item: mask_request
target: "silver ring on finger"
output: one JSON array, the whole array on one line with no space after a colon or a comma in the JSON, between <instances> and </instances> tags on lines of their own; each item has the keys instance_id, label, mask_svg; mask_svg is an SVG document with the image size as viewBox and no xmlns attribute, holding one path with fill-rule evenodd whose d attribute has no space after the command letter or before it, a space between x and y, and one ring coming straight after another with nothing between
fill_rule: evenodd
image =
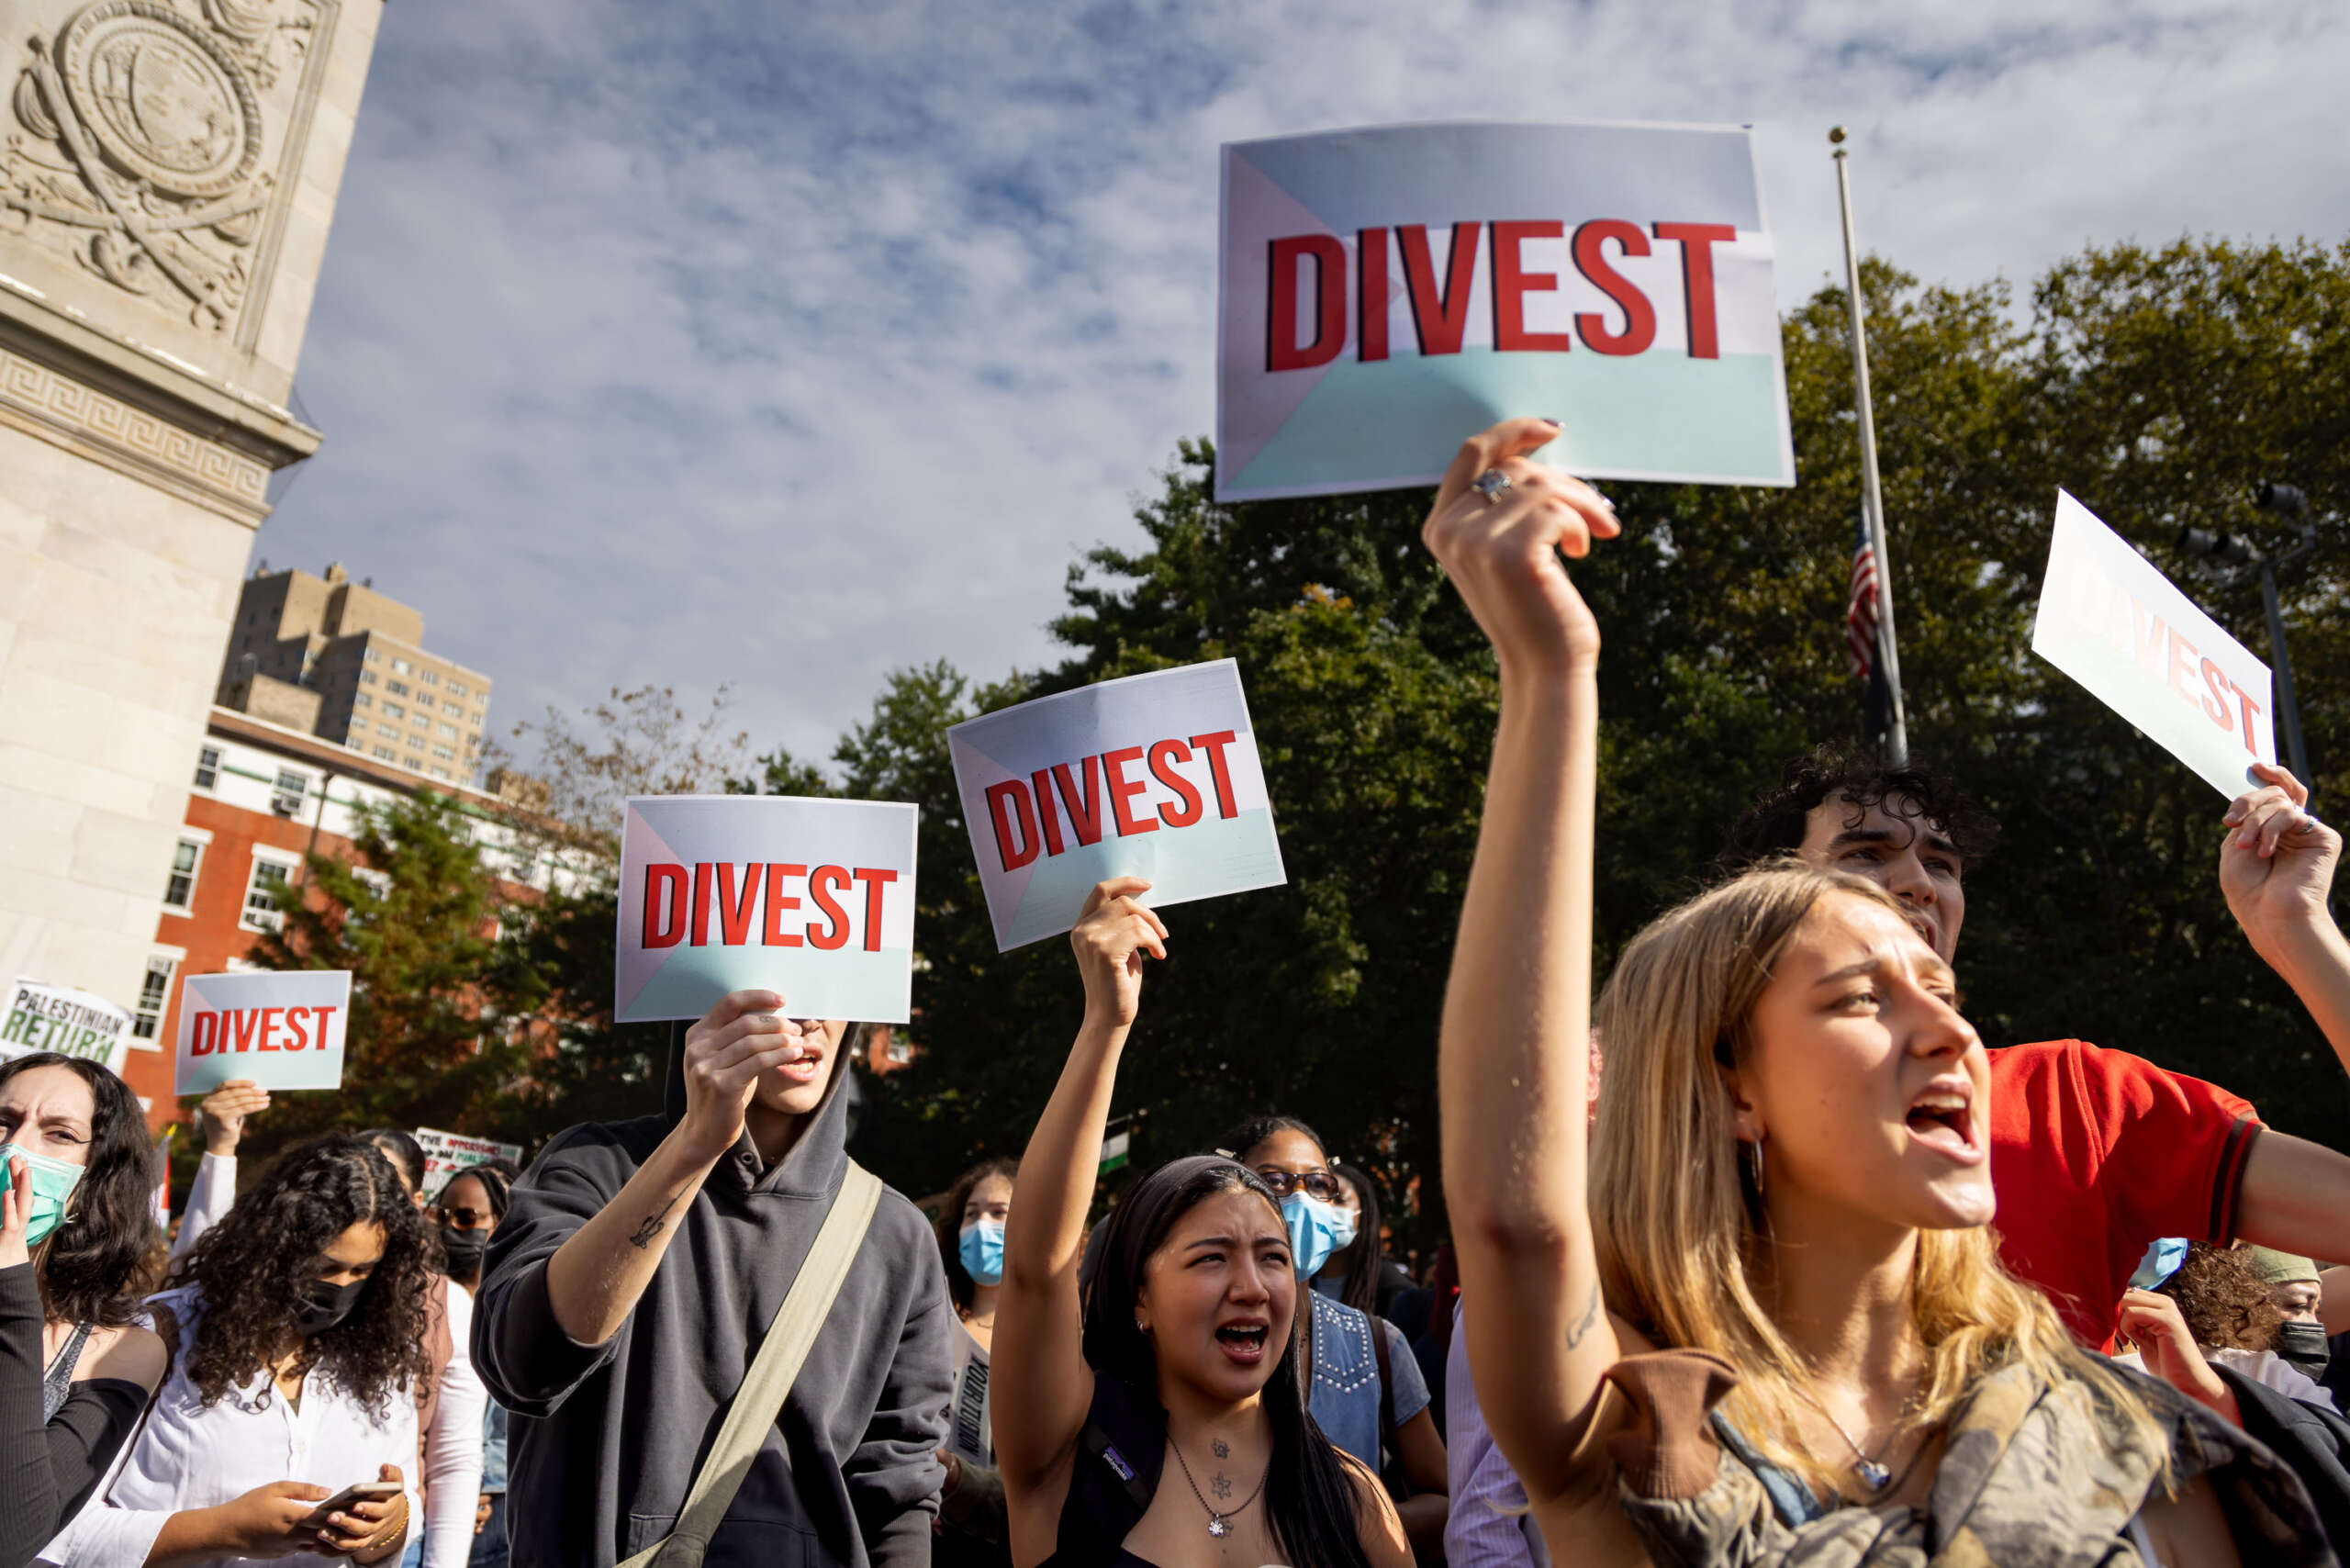
<instances>
[{"instance_id":1,"label":"silver ring on finger","mask_svg":"<svg viewBox=\"0 0 2350 1568\"><path fill-rule=\"evenodd\" d=\"M1488 506L1496 505L1503 494L1515 487L1509 476L1498 468L1488 468L1473 481L1471 487L1480 494Z\"/></svg>"}]
</instances>

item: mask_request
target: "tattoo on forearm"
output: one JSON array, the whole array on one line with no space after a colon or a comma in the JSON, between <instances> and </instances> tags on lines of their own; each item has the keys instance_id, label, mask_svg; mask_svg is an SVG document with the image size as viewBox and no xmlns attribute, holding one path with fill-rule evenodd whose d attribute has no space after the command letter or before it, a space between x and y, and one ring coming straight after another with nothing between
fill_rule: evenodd
<instances>
[{"instance_id":1,"label":"tattoo on forearm","mask_svg":"<svg viewBox=\"0 0 2350 1568\"><path fill-rule=\"evenodd\" d=\"M674 1195L660 1212L646 1218L629 1239L632 1245L640 1249L647 1249L655 1238L666 1228L666 1216L675 1205L676 1200Z\"/></svg>"},{"instance_id":2,"label":"tattoo on forearm","mask_svg":"<svg viewBox=\"0 0 2350 1568\"><path fill-rule=\"evenodd\" d=\"M1586 1302L1578 1319L1568 1330L1566 1344L1569 1350L1575 1349L1588 1333L1597 1319L1600 1307L1600 1292L1595 1280L1590 1288Z\"/></svg>"}]
</instances>

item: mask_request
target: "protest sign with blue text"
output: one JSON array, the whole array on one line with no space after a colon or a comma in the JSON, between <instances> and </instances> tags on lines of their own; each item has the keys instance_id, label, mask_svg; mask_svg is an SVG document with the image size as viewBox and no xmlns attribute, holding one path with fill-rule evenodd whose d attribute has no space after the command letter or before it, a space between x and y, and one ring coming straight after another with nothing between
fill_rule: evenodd
<instances>
[{"instance_id":1,"label":"protest sign with blue text","mask_svg":"<svg viewBox=\"0 0 2350 1568\"><path fill-rule=\"evenodd\" d=\"M899 1024L910 1021L918 810L912 804L789 797L632 797L625 805L617 935L615 1021L627 1022L698 1018L732 991L760 988L780 992L789 1016Z\"/></svg>"},{"instance_id":2,"label":"protest sign with blue text","mask_svg":"<svg viewBox=\"0 0 2350 1568\"><path fill-rule=\"evenodd\" d=\"M87 991L18 979L10 989L4 1013L0 1013L0 1061L37 1052L55 1052L95 1061L119 1074L127 1053L131 1015L119 1006Z\"/></svg>"},{"instance_id":3,"label":"protest sign with blue text","mask_svg":"<svg viewBox=\"0 0 2350 1568\"><path fill-rule=\"evenodd\" d=\"M2250 764L2276 761L2269 668L2204 613L2129 543L2060 489L2049 561L2033 633L2032 648L2231 799L2251 787Z\"/></svg>"},{"instance_id":4,"label":"protest sign with blue text","mask_svg":"<svg viewBox=\"0 0 2350 1568\"><path fill-rule=\"evenodd\" d=\"M225 1082L245 1079L271 1091L327 1090L340 1088L343 1065L352 975L349 971L252 971L190 976L184 979L178 1023L173 1093L183 1096L207 1093Z\"/></svg>"},{"instance_id":5,"label":"protest sign with blue text","mask_svg":"<svg viewBox=\"0 0 2350 1568\"><path fill-rule=\"evenodd\" d=\"M1285 878L1259 755L1236 663L1227 659L1108 681L1009 708L954 726L946 732L957 785L1000 951L1070 930L1095 883L1133 875L1154 884L1142 902L1155 907L1283 883Z\"/></svg>"},{"instance_id":6,"label":"protest sign with blue text","mask_svg":"<svg viewBox=\"0 0 2350 1568\"><path fill-rule=\"evenodd\" d=\"M1464 438L1506 416L1558 419L1564 432L1535 456L1583 476L1785 486L1796 479L1772 259L1750 130L1733 126L1576 123L1546 125L1453 124L1385 127L1227 144L1223 151L1216 498L1227 501L1435 484Z\"/></svg>"}]
</instances>

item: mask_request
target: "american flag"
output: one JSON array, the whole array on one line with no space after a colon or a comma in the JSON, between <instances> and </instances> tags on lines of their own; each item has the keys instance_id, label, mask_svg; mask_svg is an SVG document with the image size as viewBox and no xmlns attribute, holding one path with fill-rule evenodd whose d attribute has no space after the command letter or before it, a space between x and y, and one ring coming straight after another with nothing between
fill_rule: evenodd
<instances>
[{"instance_id":1,"label":"american flag","mask_svg":"<svg viewBox=\"0 0 2350 1568\"><path fill-rule=\"evenodd\" d=\"M1852 566L1846 622L1848 666L1852 678L1868 680L1874 673L1877 640L1878 614L1876 564L1865 516L1857 524L1856 544Z\"/></svg>"}]
</instances>

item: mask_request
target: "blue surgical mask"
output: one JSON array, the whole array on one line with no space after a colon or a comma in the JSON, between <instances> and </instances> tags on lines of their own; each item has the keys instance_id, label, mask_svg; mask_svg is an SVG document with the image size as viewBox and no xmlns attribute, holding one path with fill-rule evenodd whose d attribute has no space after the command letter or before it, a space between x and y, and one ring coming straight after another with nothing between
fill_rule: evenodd
<instances>
[{"instance_id":1,"label":"blue surgical mask","mask_svg":"<svg viewBox=\"0 0 2350 1568\"><path fill-rule=\"evenodd\" d=\"M991 1286L999 1284L1002 1277L1005 1229L1003 1222L990 1218L981 1218L964 1226L959 1234L958 1256L966 1271L977 1284Z\"/></svg>"},{"instance_id":2,"label":"blue surgical mask","mask_svg":"<svg viewBox=\"0 0 2350 1568\"><path fill-rule=\"evenodd\" d=\"M0 1191L6 1191L10 1179L10 1159L21 1159L27 1167L27 1179L32 1200L26 1236L27 1246L37 1245L49 1237L63 1220L67 1201L84 1174L82 1166L34 1152L12 1142L0 1145Z\"/></svg>"},{"instance_id":3,"label":"blue surgical mask","mask_svg":"<svg viewBox=\"0 0 2350 1568\"><path fill-rule=\"evenodd\" d=\"M1289 1234L1294 1269L1301 1279L1309 1279L1318 1272L1333 1253L1352 1243L1356 1233L1356 1217L1348 1211L1295 1191L1282 1201L1281 1211Z\"/></svg>"}]
</instances>

